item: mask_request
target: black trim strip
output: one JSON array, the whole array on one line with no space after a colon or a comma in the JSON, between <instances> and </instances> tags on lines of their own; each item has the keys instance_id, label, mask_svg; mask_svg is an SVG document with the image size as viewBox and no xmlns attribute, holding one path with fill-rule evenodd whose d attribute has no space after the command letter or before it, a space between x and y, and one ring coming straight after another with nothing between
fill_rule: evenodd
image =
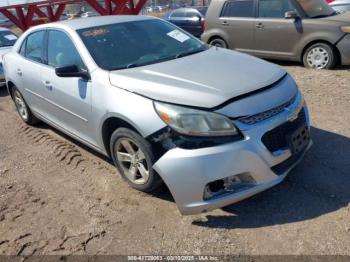
<instances>
[{"instance_id":1,"label":"black trim strip","mask_svg":"<svg viewBox=\"0 0 350 262\"><path fill-rule=\"evenodd\" d=\"M286 72L280 79L269 85L259 89L246 93L237 96L232 98L221 104L212 108L210 108L210 110L215 111L220 109L232 103L237 101L248 97L262 92L270 89L274 87L284 80L286 78L287 74Z\"/></svg>"}]
</instances>

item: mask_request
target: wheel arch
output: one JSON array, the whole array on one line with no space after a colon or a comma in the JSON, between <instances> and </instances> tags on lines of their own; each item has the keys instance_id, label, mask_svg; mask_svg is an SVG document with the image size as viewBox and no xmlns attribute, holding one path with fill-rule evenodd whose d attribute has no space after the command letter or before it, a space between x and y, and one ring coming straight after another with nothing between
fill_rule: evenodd
<instances>
[{"instance_id":1,"label":"wheel arch","mask_svg":"<svg viewBox=\"0 0 350 262\"><path fill-rule=\"evenodd\" d=\"M13 82L11 81L7 81L7 89L9 93L9 94L11 97L12 99L13 97L13 89L15 86Z\"/></svg>"},{"instance_id":2,"label":"wheel arch","mask_svg":"<svg viewBox=\"0 0 350 262\"><path fill-rule=\"evenodd\" d=\"M124 128L128 128L134 131L140 135L142 136L142 135L136 127L128 121L120 117L116 116L108 116L103 122L101 128L102 141L106 152L108 156L111 156L110 147L110 140L112 135L115 130L122 127Z\"/></svg>"}]
</instances>

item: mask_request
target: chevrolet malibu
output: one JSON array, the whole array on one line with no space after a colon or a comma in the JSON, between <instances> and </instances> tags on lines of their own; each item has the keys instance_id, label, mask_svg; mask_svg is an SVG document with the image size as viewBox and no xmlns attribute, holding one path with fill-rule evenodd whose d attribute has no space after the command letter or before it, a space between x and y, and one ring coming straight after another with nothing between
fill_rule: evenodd
<instances>
[{"instance_id":1,"label":"chevrolet malibu","mask_svg":"<svg viewBox=\"0 0 350 262\"><path fill-rule=\"evenodd\" d=\"M34 27L23 34L12 50L4 59L7 86L22 120L30 125L43 121L98 151L112 158L119 172L132 188L147 192L154 190L163 183L168 187L182 214L193 214L207 211L237 202L278 184L299 161L311 144L309 133L310 126L307 107L295 82L281 67L241 53L216 47L209 47L179 28L160 19L141 16L109 16L59 22Z\"/></svg>"}]
</instances>

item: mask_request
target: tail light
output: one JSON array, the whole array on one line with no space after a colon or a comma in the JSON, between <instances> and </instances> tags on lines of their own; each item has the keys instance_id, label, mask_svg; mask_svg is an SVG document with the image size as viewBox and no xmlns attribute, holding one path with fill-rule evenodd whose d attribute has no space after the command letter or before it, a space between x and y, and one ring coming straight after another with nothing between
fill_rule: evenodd
<instances>
[{"instance_id":1,"label":"tail light","mask_svg":"<svg viewBox=\"0 0 350 262\"><path fill-rule=\"evenodd\" d=\"M206 27L205 19L203 17L201 23L202 21L202 27L203 33L205 31Z\"/></svg>"}]
</instances>

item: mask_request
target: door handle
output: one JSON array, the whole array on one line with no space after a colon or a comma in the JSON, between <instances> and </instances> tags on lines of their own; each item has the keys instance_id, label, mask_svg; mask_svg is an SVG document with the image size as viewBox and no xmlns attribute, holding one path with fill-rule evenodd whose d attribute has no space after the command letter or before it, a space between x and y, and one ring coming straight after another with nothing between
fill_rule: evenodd
<instances>
[{"instance_id":1,"label":"door handle","mask_svg":"<svg viewBox=\"0 0 350 262\"><path fill-rule=\"evenodd\" d=\"M17 69L16 71L19 76L22 76L22 70L21 69Z\"/></svg>"},{"instance_id":2,"label":"door handle","mask_svg":"<svg viewBox=\"0 0 350 262\"><path fill-rule=\"evenodd\" d=\"M50 81L42 81L44 85L47 89L52 90L52 85Z\"/></svg>"},{"instance_id":3,"label":"door handle","mask_svg":"<svg viewBox=\"0 0 350 262\"><path fill-rule=\"evenodd\" d=\"M221 24L225 26L228 26L230 24L226 21L223 21Z\"/></svg>"},{"instance_id":4,"label":"door handle","mask_svg":"<svg viewBox=\"0 0 350 262\"><path fill-rule=\"evenodd\" d=\"M263 23L258 23L257 25L256 23L256 28L261 29L265 28L264 27Z\"/></svg>"}]
</instances>

